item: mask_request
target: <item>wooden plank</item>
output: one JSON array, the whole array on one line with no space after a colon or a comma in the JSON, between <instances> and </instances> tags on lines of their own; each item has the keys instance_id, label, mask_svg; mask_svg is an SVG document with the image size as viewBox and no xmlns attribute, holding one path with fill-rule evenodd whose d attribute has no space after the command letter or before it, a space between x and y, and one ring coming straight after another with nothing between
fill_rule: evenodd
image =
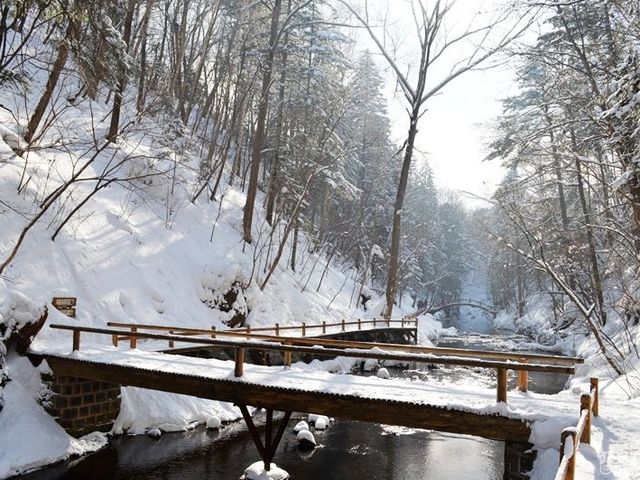
<instances>
[{"instance_id":1,"label":"wooden plank","mask_svg":"<svg viewBox=\"0 0 640 480\"><path fill-rule=\"evenodd\" d=\"M241 405L249 405L283 411L311 412L338 418L434 430L453 433L474 435L497 440L520 442L527 442L530 434L530 426L525 421L494 415L486 415L434 406L376 399L366 399L352 395L340 395L294 389L286 389L242 382L238 380L210 380L199 377L144 370L131 366L121 366L87 362L62 356L44 355L54 373L119 384L196 396L202 398L225 401Z\"/></svg>"}]
</instances>

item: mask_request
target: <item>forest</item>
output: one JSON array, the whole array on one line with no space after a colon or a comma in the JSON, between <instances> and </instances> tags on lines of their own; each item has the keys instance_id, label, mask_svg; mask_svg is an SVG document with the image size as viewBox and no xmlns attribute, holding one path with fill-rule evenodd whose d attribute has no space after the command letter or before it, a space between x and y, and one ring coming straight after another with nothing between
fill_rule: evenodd
<instances>
[{"instance_id":1,"label":"forest","mask_svg":"<svg viewBox=\"0 0 640 480\"><path fill-rule=\"evenodd\" d=\"M524 316L530 296L544 296L552 305L551 329L558 334L571 327L593 334L612 367L619 372L631 346L612 342L607 326L610 315L621 317L620 329L638 322L640 249L640 8L635 0L512 1L457 28L449 27L453 6L441 0L406 2L409 13L406 40L413 46L402 54L374 3L337 0L109 0L17 0L0 2L0 106L14 124L0 127L0 135L20 158L22 172L15 195L29 199L24 209L1 197L1 209L17 210L24 223L0 250L0 275L7 275L26 238L43 223L52 242L69 230L105 189L117 184L157 210L168 230L185 205L221 201L232 187L246 193L241 224L243 243L254 252L254 268L244 288L254 284L264 291L277 268L301 269L310 252L299 251L303 234L320 270L335 262L359 285L359 306L375 293L386 298L384 317L392 317L394 303L409 302L415 310L458 300L470 264L484 263L495 306ZM518 94L503 99L503 113L494 123L485 161L502 163L507 173L484 208L468 209L458 193L438 189L426 154L414 147L416 136L431 99L466 72L506 62L513 68ZM406 108L404 139L392 135L387 90ZM64 167L33 161L31 153L56 152ZM155 152L135 148L141 138L150 138ZM80 115L89 133L77 129ZM364 36L370 48L361 48Z\"/></svg>"}]
</instances>

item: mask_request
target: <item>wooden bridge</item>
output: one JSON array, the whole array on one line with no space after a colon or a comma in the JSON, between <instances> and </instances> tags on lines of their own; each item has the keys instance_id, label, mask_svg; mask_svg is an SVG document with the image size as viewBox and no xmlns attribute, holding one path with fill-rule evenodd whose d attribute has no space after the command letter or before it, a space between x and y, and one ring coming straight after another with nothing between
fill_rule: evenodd
<instances>
[{"instance_id":1,"label":"wooden bridge","mask_svg":"<svg viewBox=\"0 0 640 480\"><path fill-rule=\"evenodd\" d=\"M61 325L50 325L54 328L72 332L72 352L40 352L56 374L183 394L234 403L239 406L266 467L270 465L292 412L311 412L339 418L480 436L522 446L521 453L529 447L531 420L523 411L536 411L535 398L519 395L506 406L508 371L516 372L518 388L527 391L527 372L574 374L574 367L581 359L538 354L482 351L397 344L383 344L306 336L312 329L321 335L330 335L332 330L358 326L362 332L365 321L321 325L288 327L276 325L267 328L218 331L170 326L110 323L107 328ZM466 367L495 370L497 382L494 394L487 390L470 392L466 387L443 387L425 382L415 382L312 371L290 365L293 354ZM228 349L234 352L234 362L189 357L136 348L142 341L156 345L162 344L179 351L175 344L186 344L188 348ZM285 368L244 364L247 350L281 352ZM126 340L130 349L95 347L81 350L82 334L108 335L115 346ZM264 440L260 437L246 406L262 407L267 411ZM374 329L395 328L416 330L415 320L395 320L374 325ZM553 416L557 406L545 399L535 417ZM274 411L285 412L278 426L274 425ZM505 472L505 478L522 478L519 473ZM282 332L295 332L302 336L282 336Z\"/></svg>"}]
</instances>

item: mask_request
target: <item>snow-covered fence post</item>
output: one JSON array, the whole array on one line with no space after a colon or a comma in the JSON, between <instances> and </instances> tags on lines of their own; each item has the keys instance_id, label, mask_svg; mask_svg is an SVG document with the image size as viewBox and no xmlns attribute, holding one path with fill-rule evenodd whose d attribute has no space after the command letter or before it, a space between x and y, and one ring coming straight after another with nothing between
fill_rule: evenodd
<instances>
[{"instance_id":1,"label":"snow-covered fence post","mask_svg":"<svg viewBox=\"0 0 640 480\"><path fill-rule=\"evenodd\" d=\"M564 477L565 480L574 480L575 475L576 455L576 433L575 429L564 429L561 434L560 463L562 463L566 456L567 460L567 466Z\"/></svg>"},{"instance_id":2,"label":"snow-covered fence post","mask_svg":"<svg viewBox=\"0 0 640 480\"><path fill-rule=\"evenodd\" d=\"M591 398L592 398L590 394L583 394L580 398L580 410L581 416L583 411L586 411L586 415L585 424L581 436L580 441L584 443L589 444L590 442L591 424Z\"/></svg>"},{"instance_id":3,"label":"snow-covered fence post","mask_svg":"<svg viewBox=\"0 0 640 480\"><path fill-rule=\"evenodd\" d=\"M131 334L133 334L129 337L130 341L130 348L133 349L137 348L137 338L135 335L137 332L137 327L133 326L131 326Z\"/></svg>"},{"instance_id":4,"label":"snow-covered fence post","mask_svg":"<svg viewBox=\"0 0 640 480\"><path fill-rule=\"evenodd\" d=\"M525 370L522 370L518 371L518 378L517 385L519 390L523 392L527 392L528 390L528 372ZM522 363L526 363L529 361L525 358L523 358L519 361Z\"/></svg>"},{"instance_id":5,"label":"snow-covered fence post","mask_svg":"<svg viewBox=\"0 0 640 480\"><path fill-rule=\"evenodd\" d=\"M306 335L306 323L304 322L302 322L301 333L302 333L302 337L305 337Z\"/></svg>"},{"instance_id":6,"label":"snow-covered fence post","mask_svg":"<svg viewBox=\"0 0 640 480\"><path fill-rule=\"evenodd\" d=\"M599 397L598 378L590 378L590 390L593 397L592 412L594 416L599 416Z\"/></svg>"},{"instance_id":7,"label":"snow-covered fence post","mask_svg":"<svg viewBox=\"0 0 640 480\"><path fill-rule=\"evenodd\" d=\"M243 348L235 348L235 377L241 377L243 374L244 365L245 349Z\"/></svg>"},{"instance_id":8,"label":"snow-covered fence post","mask_svg":"<svg viewBox=\"0 0 640 480\"><path fill-rule=\"evenodd\" d=\"M325 334L326 334L326 322L327 321L323 320L322 325L322 333Z\"/></svg>"},{"instance_id":9,"label":"snow-covered fence post","mask_svg":"<svg viewBox=\"0 0 640 480\"><path fill-rule=\"evenodd\" d=\"M502 402L507 403L507 370L504 368L497 368L497 401L498 403Z\"/></svg>"},{"instance_id":10,"label":"snow-covered fence post","mask_svg":"<svg viewBox=\"0 0 640 480\"><path fill-rule=\"evenodd\" d=\"M275 334L276 336L280 336L280 330L279 323L275 323Z\"/></svg>"}]
</instances>

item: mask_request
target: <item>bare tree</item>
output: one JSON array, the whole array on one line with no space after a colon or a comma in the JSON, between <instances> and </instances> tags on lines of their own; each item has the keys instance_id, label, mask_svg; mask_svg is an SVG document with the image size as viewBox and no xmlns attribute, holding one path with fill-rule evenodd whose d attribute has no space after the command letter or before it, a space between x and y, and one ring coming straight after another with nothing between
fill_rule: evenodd
<instances>
[{"instance_id":1,"label":"bare tree","mask_svg":"<svg viewBox=\"0 0 640 480\"><path fill-rule=\"evenodd\" d=\"M529 26L533 17L531 9L508 25L516 13L512 10L505 11L483 26L469 25L462 33L450 36L450 32L445 28L445 21L451 13L452 3L438 0L429 5L423 0L416 0L411 3L411 7L419 50L419 58L416 72L411 76L403 72L391 49L386 46L387 31L381 39L376 32L376 28L370 20L367 0L364 6L364 13L359 13L347 0L339 0L366 30L394 72L408 106L409 126L404 148L404 156L395 201L386 292L386 306L383 314L386 319L391 317L396 295L398 280L402 213L419 121L423 114L426 102L438 93L453 80L483 64L519 36ZM456 62L448 73L433 72L435 66L443 65L447 57L453 55L453 49L466 41L474 42L473 51L465 58ZM505 25L507 29L502 33L497 31ZM499 35L497 41L492 41L495 34Z\"/></svg>"}]
</instances>

